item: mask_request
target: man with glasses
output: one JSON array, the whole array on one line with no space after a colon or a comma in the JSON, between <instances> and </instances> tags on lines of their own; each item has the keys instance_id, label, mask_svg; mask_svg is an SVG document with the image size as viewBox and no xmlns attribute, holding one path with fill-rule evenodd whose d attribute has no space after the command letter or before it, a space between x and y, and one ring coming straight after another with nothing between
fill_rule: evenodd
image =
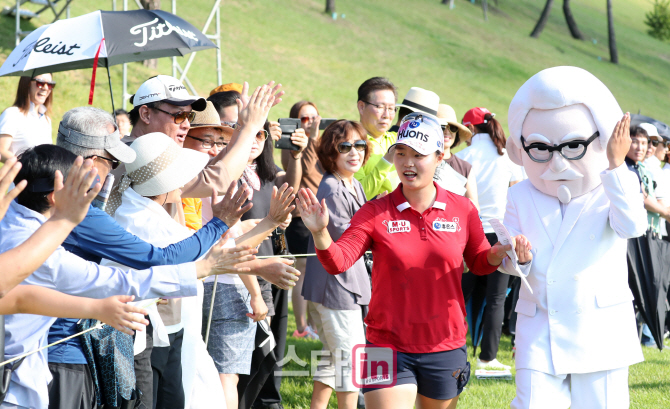
<instances>
[{"instance_id":1,"label":"man with glasses","mask_svg":"<svg viewBox=\"0 0 670 409\"><path fill-rule=\"evenodd\" d=\"M397 134L389 131L394 122L397 110L396 104L397 96L396 88L388 79L381 77L373 77L362 83L358 90L358 99L357 106L361 123L368 133L368 145L371 150L371 155L368 161L355 175L356 179L361 182L365 193L368 198L373 198L383 192L392 192L400 182L392 162L393 155L389 148L396 142Z\"/></svg>"}]
</instances>

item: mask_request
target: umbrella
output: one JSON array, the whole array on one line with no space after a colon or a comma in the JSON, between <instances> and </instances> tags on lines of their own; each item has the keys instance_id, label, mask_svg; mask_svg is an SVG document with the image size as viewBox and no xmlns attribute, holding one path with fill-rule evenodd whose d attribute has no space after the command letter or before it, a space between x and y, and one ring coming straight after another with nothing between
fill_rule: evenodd
<instances>
[{"instance_id":1,"label":"umbrella","mask_svg":"<svg viewBox=\"0 0 670 409\"><path fill-rule=\"evenodd\" d=\"M670 265L667 261L670 254L670 244L654 236L649 230L646 235L628 240L628 251L629 285L633 293L638 310L651 332L659 350L663 349L664 328L667 312L666 300L670 283Z\"/></svg>"},{"instance_id":2,"label":"umbrella","mask_svg":"<svg viewBox=\"0 0 670 409\"><path fill-rule=\"evenodd\" d=\"M642 123L649 123L655 126L661 136L667 139L670 139L670 127L666 124L650 117L638 114L631 114L631 122L630 127L637 126Z\"/></svg>"},{"instance_id":3,"label":"umbrella","mask_svg":"<svg viewBox=\"0 0 670 409\"><path fill-rule=\"evenodd\" d=\"M170 13L160 10L106 11L99 10L88 14L42 26L33 31L14 49L0 69L0 76L34 76L44 73L48 73L94 67L92 88L94 83L96 66L106 67L109 75L109 66L148 59L175 56L182 56L189 53L217 47L205 35L185 20Z\"/></svg>"}]
</instances>

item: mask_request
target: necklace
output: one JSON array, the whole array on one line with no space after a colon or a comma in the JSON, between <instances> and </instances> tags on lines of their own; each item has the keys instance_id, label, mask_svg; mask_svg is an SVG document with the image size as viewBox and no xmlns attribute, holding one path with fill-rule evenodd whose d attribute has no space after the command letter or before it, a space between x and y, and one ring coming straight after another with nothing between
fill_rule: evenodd
<instances>
[{"instance_id":1,"label":"necklace","mask_svg":"<svg viewBox=\"0 0 670 409\"><path fill-rule=\"evenodd\" d=\"M352 185L347 183L343 177L336 171L333 171L333 172L344 184L348 191L349 190L356 198L357 196L356 192Z\"/></svg>"}]
</instances>

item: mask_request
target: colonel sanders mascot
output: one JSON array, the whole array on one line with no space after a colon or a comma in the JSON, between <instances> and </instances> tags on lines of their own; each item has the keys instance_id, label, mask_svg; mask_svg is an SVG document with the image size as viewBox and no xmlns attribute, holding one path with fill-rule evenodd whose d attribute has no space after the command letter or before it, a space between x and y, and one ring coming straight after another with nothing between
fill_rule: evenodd
<instances>
[{"instance_id":1,"label":"colonel sanders mascot","mask_svg":"<svg viewBox=\"0 0 670 409\"><path fill-rule=\"evenodd\" d=\"M529 179L509 188L504 223L511 235L524 235L533 248L519 259L521 272L526 275L533 292L522 286L515 310L518 314L516 333L516 395L511 408L568 409L628 408L628 366L644 360L637 333L626 259L627 239L645 234L648 222L639 183L635 174L628 170L624 160L631 144L629 133L630 116L623 114L613 95L603 83L587 71L574 67L554 67L540 72L527 81L517 92L509 107L510 137L507 142L507 152L513 162L524 167ZM502 271L518 276L507 262Z\"/></svg>"}]
</instances>

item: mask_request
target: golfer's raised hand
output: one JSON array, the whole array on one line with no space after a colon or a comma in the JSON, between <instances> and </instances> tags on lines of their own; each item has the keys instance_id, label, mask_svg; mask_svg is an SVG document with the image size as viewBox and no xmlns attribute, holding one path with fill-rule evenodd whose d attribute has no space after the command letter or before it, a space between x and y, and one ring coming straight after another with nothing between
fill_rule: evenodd
<instances>
[{"instance_id":1,"label":"golfer's raised hand","mask_svg":"<svg viewBox=\"0 0 670 409\"><path fill-rule=\"evenodd\" d=\"M612 170L618 167L623 163L632 143L630 135L630 113L625 113L622 119L618 121L607 144L607 156L609 163L609 169Z\"/></svg>"},{"instance_id":2,"label":"golfer's raised hand","mask_svg":"<svg viewBox=\"0 0 670 409\"><path fill-rule=\"evenodd\" d=\"M248 96L249 87L247 82L244 83L241 98L237 100L238 111L239 113L237 122L239 126L243 126L247 124L251 124L251 120L259 118L250 118L249 115L259 109L265 113L260 121L260 125L257 130L262 128L270 109L281 101L281 96L284 95L284 91L281 91L281 84L275 85L275 81L271 81L261 87L257 87L252 95ZM258 107L264 102L262 108ZM256 122L254 125L258 125Z\"/></svg>"},{"instance_id":3,"label":"golfer's raised hand","mask_svg":"<svg viewBox=\"0 0 670 409\"><path fill-rule=\"evenodd\" d=\"M287 290L295 285L300 275L300 271L292 267L295 260L277 257L264 260L262 260L262 265L255 270L255 273L267 281L275 285L281 289Z\"/></svg>"},{"instance_id":4,"label":"golfer's raised hand","mask_svg":"<svg viewBox=\"0 0 670 409\"><path fill-rule=\"evenodd\" d=\"M515 242L515 246L514 246L517 257L520 264L526 264L532 260L532 252L531 254L532 245L524 235L518 235L513 238Z\"/></svg>"},{"instance_id":5,"label":"golfer's raised hand","mask_svg":"<svg viewBox=\"0 0 670 409\"><path fill-rule=\"evenodd\" d=\"M304 224L312 233L315 233L326 229L329 219L328 209L324 198L320 205L318 200L310 189L301 188L299 192L298 199L296 199L298 209Z\"/></svg>"},{"instance_id":6,"label":"golfer's raised hand","mask_svg":"<svg viewBox=\"0 0 670 409\"><path fill-rule=\"evenodd\" d=\"M134 296L122 295L120 296L114 296L98 300L92 300L94 311L96 311L94 318L122 332L132 336L134 334L133 330L138 331L143 330L145 326L149 325L149 321L143 317L149 313L141 307L125 304L134 300Z\"/></svg>"},{"instance_id":7,"label":"golfer's raised hand","mask_svg":"<svg viewBox=\"0 0 670 409\"><path fill-rule=\"evenodd\" d=\"M22 165L15 156L6 161L4 166L0 170L0 221L3 218L10 204L23 190L28 183L24 180L16 184L15 188L8 192L9 187L22 167Z\"/></svg>"},{"instance_id":8,"label":"golfer's raised hand","mask_svg":"<svg viewBox=\"0 0 670 409\"><path fill-rule=\"evenodd\" d=\"M65 182L63 182L63 176L61 172L56 169L54 181L54 213L51 218L66 220L76 225L82 221L88 212L90 204L99 192L101 188L101 183L97 183L92 189L91 186L96 177L98 171L93 166L93 161L89 159L85 160L79 155L68 172L68 176Z\"/></svg>"},{"instance_id":9,"label":"golfer's raised hand","mask_svg":"<svg viewBox=\"0 0 670 409\"><path fill-rule=\"evenodd\" d=\"M235 225L240 220L241 216L252 208L253 203L244 204L251 194L251 189L247 187L246 183L242 182L242 186L234 193L237 182L232 182L223 198L219 200L215 188L212 197L212 209L213 215L223 221L229 228Z\"/></svg>"},{"instance_id":10,"label":"golfer's raised hand","mask_svg":"<svg viewBox=\"0 0 670 409\"><path fill-rule=\"evenodd\" d=\"M277 226L285 222L290 213L295 209L295 205L291 204L295 198L292 187L289 187L287 183L284 183L278 190L276 186L273 187L269 213L267 217Z\"/></svg>"}]
</instances>

